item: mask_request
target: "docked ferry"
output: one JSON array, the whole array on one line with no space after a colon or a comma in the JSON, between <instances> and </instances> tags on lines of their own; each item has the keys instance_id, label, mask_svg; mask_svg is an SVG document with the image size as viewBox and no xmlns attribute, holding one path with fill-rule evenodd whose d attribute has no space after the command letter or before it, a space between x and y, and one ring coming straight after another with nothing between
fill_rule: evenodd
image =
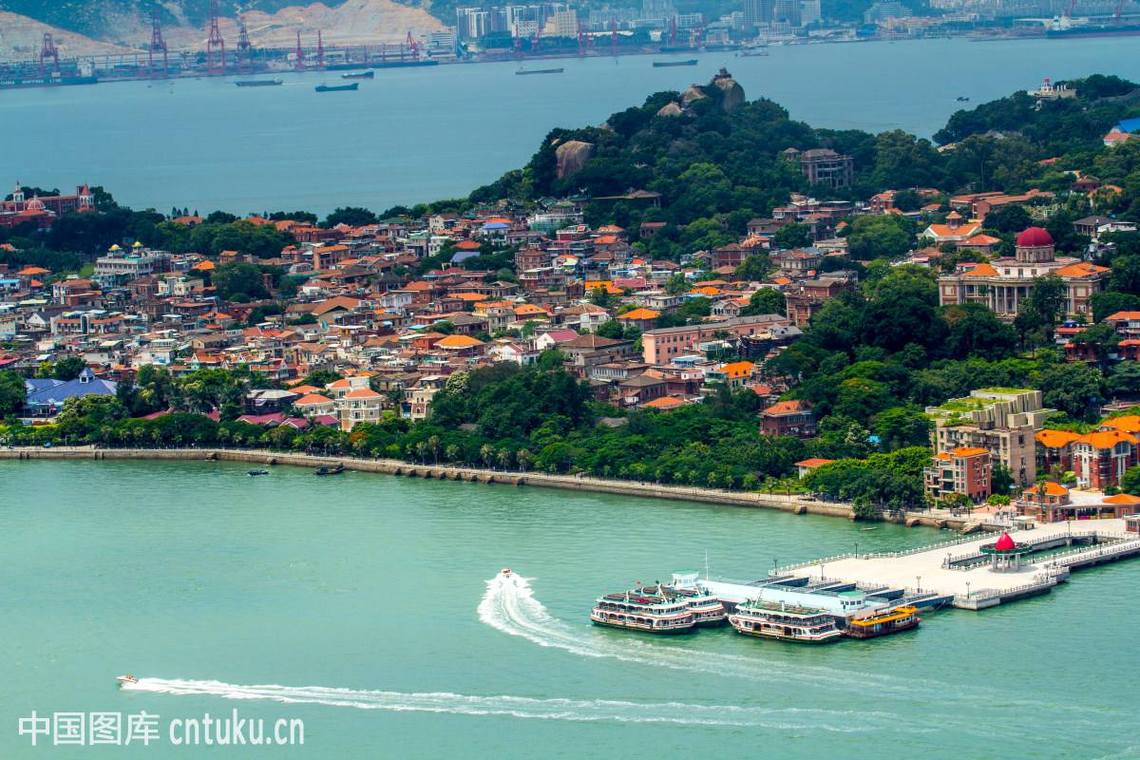
<instances>
[{"instance_id":1,"label":"docked ferry","mask_svg":"<svg viewBox=\"0 0 1140 760\"><path fill-rule=\"evenodd\" d=\"M809 643L823 643L835 641L844 634L837 626L833 616L824 610L755 599L738 605L734 613L728 617L729 622L738 633L752 636Z\"/></svg>"},{"instance_id":2,"label":"docked ferry","mask_svg":"<svg viewBox=\"0 0 1140 760\"><path fill-rule=\"evenodd\" d=\"M591 621L597 625L662 634L687 633L695 628L695 617L684 598L642 594L639 590L629 592L609 594L597 599L590 615Z\"/></svg>"},{"instance_id":3,"label":"docked ferry","mask_svg":"<svg viewBox=\"0 0 1140 760\"><path fill-rule=\"evenodd\" d=\"M849 637L861 639L869 639L915 628L920 624L921 620L917 614L918 610L915 606L904 605L893 609L862 617L855 618L849 621L844 632Z\"/></svg>"}]
</instances>

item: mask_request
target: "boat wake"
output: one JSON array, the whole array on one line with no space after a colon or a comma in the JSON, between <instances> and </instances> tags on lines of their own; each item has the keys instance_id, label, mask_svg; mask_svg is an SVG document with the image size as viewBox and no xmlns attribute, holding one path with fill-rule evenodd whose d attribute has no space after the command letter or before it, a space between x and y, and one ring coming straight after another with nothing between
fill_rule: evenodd
<instances>
[{"instance_id":1,"label":"boat wake","mask_svg":"<svg viewBox=\"0 0 1140 760\"><path fill-rule=\"evenodd\" d=\"M555 648L586 657L608 658L646 665L744 679L770 684L785 695L790 687L819 687L828 692L842 690L854 692L860 701L872 692L880 699L888 696L903 702L920 701L941 706L937 719L942 726L957 725L964 733L984 733L985 727L963 716L982 702L992 710L998 703L1013 710L1045 708L1072 714L1067 720L1083 720L1088 707L1047 702L999 692L978 684L967 688L925 678L919 679L806 664L799 658L785 662L753 656L733 655L689 648L676 639L667 643L647 641L635 635L614 635L583 626L575 627L552 616L534 594L528 579L513 573L490 579L477 611L482 622L504 633L526 639L539 646ZM898 716L886 711L891 703L880 701L879 711L858 710L860 721L898 721ZM925 713L929 721L937 718L931 708ZM893 723L893 730L904 730L899 723ZM921 734L926 731L916 726L910 729Z\"/></svg>"},{"instance_id":2,"label":"boat wake","mask_svg":"<svg viewBox=\"0 0 1140 760\"><path fill-rule=\"evenodd\" d=\"M590 630L579 630L553 617L535 596L528 580L514 573L507 575L501 574L487 581L487 590L477 609L481 622L507 634L524 638L539 646L557 648L582 656L608 658L694 672L701 672L786 685L791 680L802 682L819 682L830 687L848 685L864 690L871 684L880 693L894 690L906 694L913 693L914 687L903 679L864 673L854 674L848 671L797 663L793 666L751 657L692 650L688 648L639 640L637 636L623 636L620 642L605 634Z\"/></svg>"},{"instance_id":3,"label":"boat wake","mask_svg":"<svg viewBox=\"0 0 1140 760\"><path fill-rule=\"evenodd\" d=\"M410 693L311 686L293 687L278 685L239 685L210 680L142 678L122 686L123 691L158 694L208 696L238 700L266 700L289 704L313 704L369 710L439 713L475 716L505 716L518 718L589 722L652 723L710 726L818 730L847 733L871 730L871 726L842 721L830 726L820 719L827 711L693 704L673 702L645 703L614 700L544 699L514 696L485 696L438 692Z\"/></svg>"}]
</instances>

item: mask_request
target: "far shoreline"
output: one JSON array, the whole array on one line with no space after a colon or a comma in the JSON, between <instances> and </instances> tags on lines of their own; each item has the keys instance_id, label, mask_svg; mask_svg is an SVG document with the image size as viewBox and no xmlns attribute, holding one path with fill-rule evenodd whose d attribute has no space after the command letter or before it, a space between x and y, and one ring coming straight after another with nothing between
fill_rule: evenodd
<instances>
[{"instance_id":1,"label":"far shoreline","mask_svg":"<svg viewBox=\"0 0 1140 760\"><path fill-rule=\"evenodd\" d=\"M329 456L259 449L193 448L156 449L152 448L100 448L93 446L63 447L14 447L0 449L0 460L81 460L226 461L274 466L281 465L315 468L343 465L346 470L428 479L547 488L745 507L772 509L799 514L810 514L856 520L854 512L849 504L806 499L799 496L670 485L573 475L564 475L536 472L504 471L464 466L419 464L389 459L369 459L347 456ZM903 520L880 519L907 525L960 530L980 528L984 523L963 518L908 512Z\"/></svg>"}]
</instances>

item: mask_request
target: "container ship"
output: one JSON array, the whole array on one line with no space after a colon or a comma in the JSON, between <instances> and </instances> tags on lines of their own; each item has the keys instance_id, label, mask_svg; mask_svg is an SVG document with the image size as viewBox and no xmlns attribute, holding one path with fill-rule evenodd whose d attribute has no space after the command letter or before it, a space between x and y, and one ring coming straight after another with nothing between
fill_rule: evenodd
<instances>
[{"instance_id":1,"label":"container ship","mask_svg":"<svg viewBox=\"0 0 1140 760\"><path fill-rule=\"evenodd\" d=\"M698 63L698 59L686 59L688 60L674 61L653 61L652 66L656 68L690 66L696 66Z\"/></svg>"},{"instance_id":2,"label":"container ship","mask_svg":"<svg viewBox=\"0 0 1140 760\"><path fill-rule=\"evenodd\" d=\"M90 85L97 84L99 80L94 76L33 77L13 77L0 75L0 89L14 89L18 88L66 86L79 85Z\"/></svg>"}]
</instances>

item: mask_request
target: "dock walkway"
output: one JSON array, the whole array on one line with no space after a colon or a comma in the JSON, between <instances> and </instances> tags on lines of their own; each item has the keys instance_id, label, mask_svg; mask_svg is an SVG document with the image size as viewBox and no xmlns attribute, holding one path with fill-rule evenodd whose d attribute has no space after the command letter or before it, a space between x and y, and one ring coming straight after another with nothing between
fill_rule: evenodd
<instances>
[{"instance_id":1,"label":"dock walkway","mask_svg":"<svg viewBox=\"0 0 1140 760\"><path fill-rule=\"evenodd\" d=\"M769 574L773 577L793 575L807 578L809 582L851 583L862 589L884 588L905 588L908 595L935 594L952 597L954 606L966 609L981 609L1035 594L1046 593L1067 579L1071 570L1140 555L1140 535L1125 532L1123 519L1046 524L1027 530L1009 531L1016 541L1048 552L1035 561L1032 554L1026 557L1023 567L1015 571L996 572L985 562L970 562L971 558L982 557L981 546L994 543L996 535L991 533L898 552L847 554L775 569Z\"/></svg>"}]
</instances>

